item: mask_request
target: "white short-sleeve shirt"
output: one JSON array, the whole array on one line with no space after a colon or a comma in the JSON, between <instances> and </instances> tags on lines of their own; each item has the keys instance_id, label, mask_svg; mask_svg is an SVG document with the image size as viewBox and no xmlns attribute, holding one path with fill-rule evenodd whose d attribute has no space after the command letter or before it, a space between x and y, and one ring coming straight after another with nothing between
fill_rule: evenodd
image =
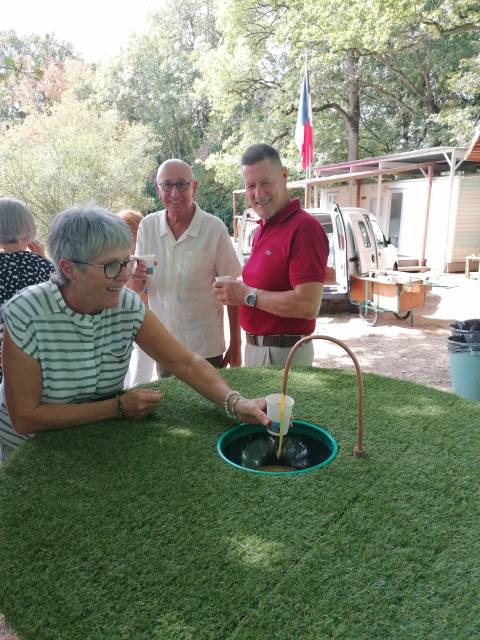
<instances>
[{"instance_id":1,"label":"white short-sleeve shirt","mask_svg":"<svg viewBox=\"0 0 480 640\"><path fill-rule=\"evenodd\" d=\"M215 277L227 275L238 277L242 271L225 225L219 218L203 211L197 205L191 224L176 241L167 223L165 210L150 214L141 221L137 237L136 255L155 254L158 263L153 274L148 280L148 296L150 308L167 328L192 351L204 357L215 357L225 352L223 321L223 306L216 301L212 287Z\"/></svg>"}]
</instances>

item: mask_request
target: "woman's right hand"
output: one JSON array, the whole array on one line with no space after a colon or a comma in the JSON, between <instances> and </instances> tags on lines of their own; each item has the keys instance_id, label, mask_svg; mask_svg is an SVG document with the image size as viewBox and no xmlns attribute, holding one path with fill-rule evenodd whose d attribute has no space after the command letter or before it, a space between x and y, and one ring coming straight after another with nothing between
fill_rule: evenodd
<instances>
[{"instance_id":1,"label":"woman's right hand","mask_svg":"<svg viewBox=\"0 0 480 640\"><path fill-rule=\"evenodd\" d=\"M270 426L270 421L265 412L266 410L266 399L264 398L249 399L241 397L235 404L235 410L239 420L242 422L257 424L261 424L265 426Z\"/></svg>"},{"instance_id":2,"label":"woman's right hand","mask_svg":"<svg viewBox=\"0 0 480 640\"><path fill-rule=\"evenodd\" d=\"M136 389L123 393L120 397L120 401L122 405L125 416L131 419L141 419L151 414L159 405L165 394L162 392L151 389Z\"/></svg>"}]
</instances>

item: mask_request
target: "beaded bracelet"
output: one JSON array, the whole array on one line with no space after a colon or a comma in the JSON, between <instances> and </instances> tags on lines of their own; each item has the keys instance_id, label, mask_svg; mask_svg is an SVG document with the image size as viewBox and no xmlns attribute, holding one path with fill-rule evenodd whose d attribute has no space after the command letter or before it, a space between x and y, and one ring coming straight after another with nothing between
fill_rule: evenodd
<instances>
[{"instance_id":1,"label":"beaded bracelet","mask_svg":"<svg viewBox=\"0 0 480 640\"><path fill-rule=\"evenodd\" d=\"M231 391L226 394L226 395L224 399L224 409L227 416L233 419L237 419L236 413L233 412L229 407L228 402L231 397L235 395L238 397L234 400L234 404L241 396L240 392L235 391Z\"/></svg>"},{"instance_id":2,"label":"beaded bracelet","mask_svg":"<svg viewBox=\"0 0 480 640\"><path fill-rule=\"evenodd\" d=\"M125 414L120 394L116 396L117 404L118 414L117 418L122 419L126 418L126 414Z\"/></svg>"}]
</instances>

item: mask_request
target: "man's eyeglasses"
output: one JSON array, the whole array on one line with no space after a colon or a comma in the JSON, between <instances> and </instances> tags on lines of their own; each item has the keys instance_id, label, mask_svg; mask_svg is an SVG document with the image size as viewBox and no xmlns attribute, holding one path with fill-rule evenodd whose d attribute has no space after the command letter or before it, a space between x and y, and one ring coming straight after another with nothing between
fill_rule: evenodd
<instances>
[{"instance_id":1,"label":"man's eyeglasses","mask_svg":"<svg viewBox=\"0 0 480 640\"><path fill-rule=\"evenodd\" d=\"M175 186L179 192L184 192L188 189L192 182L181 181L171 182L169 181L159 182L159 185L162 190L163 191L168 193L172 191Z\"/></svg>"},{"instance_id":2,"label":"man's eyeglasses","mask_svg":"<svg viewBox=\"0 0 480 640\"><path fill-rule=\"evenodd\" d=\"M86 262L81 261L72 259L71 262L92 266L103 267L105 275L107 279L115 279L121 273L122 269L125 269L127 276L130 277L134 273L137 266L137 259L129 259L123 262L117 261L113 261L105 264L101 264Z\"/></svg>"}]
</instances>

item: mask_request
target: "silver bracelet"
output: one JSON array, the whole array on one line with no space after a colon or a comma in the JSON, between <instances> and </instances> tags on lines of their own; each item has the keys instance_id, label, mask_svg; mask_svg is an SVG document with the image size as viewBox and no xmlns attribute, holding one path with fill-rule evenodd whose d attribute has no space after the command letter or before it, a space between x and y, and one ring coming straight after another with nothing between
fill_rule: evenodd
<instances>
[{"instance_id":1,"label":"silver bracelet","mask_svg":"<svg viewBox=\"0 0 480 640\"><path fill-rule=\"evenodd\" d=\"M234 395L238 397L237 399L241 397L241 393L231 390L233 391L228 392L225 397L224 400L224 408L225 412L228 417L233 419L237 419L236 413L230 410L228 403L229 399ZM236 400L234 400L235 404Z\"/></svg>"},{"instance_id":2,"label":"silver bracelet","mask_svg":"<svg viewBox=\"0 0 480 640\"><path fill-rule=\"evenodd\" d=\"M121 419L125 419L127 417L126 416L120 394L119 393L116 397L117 405L117 409L118 413L117 418Z\"/></svg>"},{"instance_id":3,"label":"silver bracelet","mask_svg":"<svg viewBox=\"0 0 480 640\"><path fill-rule=\"evenodd\" d=\"M231 414L231 415L235 420L239 420L239 419L235 406L239 400L243 399L244 398L240 395L233 400L233 401L230 408Z\"/></svg>"}]
</instances>

